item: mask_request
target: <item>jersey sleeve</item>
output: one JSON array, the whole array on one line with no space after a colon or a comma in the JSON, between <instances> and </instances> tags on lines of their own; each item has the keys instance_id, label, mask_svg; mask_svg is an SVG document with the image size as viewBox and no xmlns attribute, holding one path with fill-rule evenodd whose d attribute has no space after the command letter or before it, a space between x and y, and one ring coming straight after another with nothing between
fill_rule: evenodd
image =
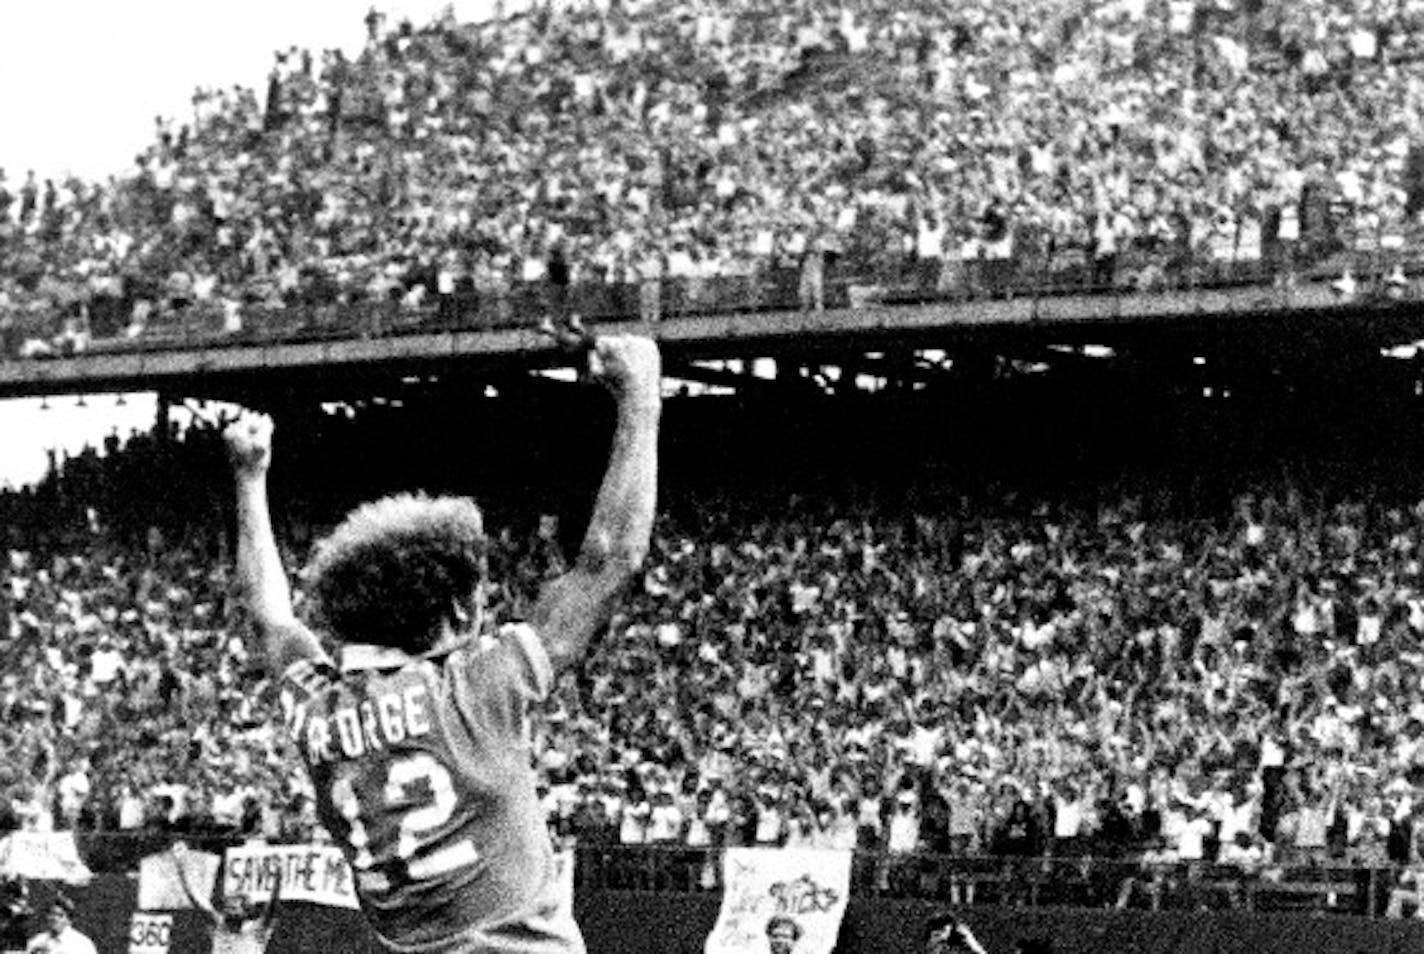
<instances>
[{"instance_id":1,"label":"jersey sleeve","mask_svg":"<svg viewBox=\"0 0 1424 954\"><path fill-rule=\"evenodd\" d=\"M289 690L301 701L316 695L326 689L336 677L336 669L330 660L324 657L306 657L291 663L282 674L279 685L284 692Z\"/></svg>"},{"instance_id":2,"label":"jersey sleeve","mask_svg":"<svg viewBox=\"0 0 1424 954\"><path fill-rule=\"evenodd\" d=\"M290 664L284 671L279 681L279 693L284 725L292 740L299 740L305 716L307 702L332 684L336 674L333 664L327 657L304 657Z\"/></svg>"},{"instance_id":3,"label":"jersey sleeve","mask_svg":"<svg viewBox=\"0 0 1424 954\"><path fill-rule=\"evenodd\" d=\"M527 738L530 709L544 700L552 690L553 670L546 651L533 628L525 624L510 624L500 628L496 637L458 664L456 703L473 722L498 735L519 740Z\"/></svg>"},{"instance_id":4,"label":"jersey sleeve","mask_svg":"<svg viewBox=\"0 0 1424 954\"><path fill-rule=\"evenodd\" d=\"M512 623L501 627L500 640L510 653L515 676L516 690L531 703L542 702L553 689L553 670L546 649L533 627L525 623Z\"/></svg>"}]
</instances>

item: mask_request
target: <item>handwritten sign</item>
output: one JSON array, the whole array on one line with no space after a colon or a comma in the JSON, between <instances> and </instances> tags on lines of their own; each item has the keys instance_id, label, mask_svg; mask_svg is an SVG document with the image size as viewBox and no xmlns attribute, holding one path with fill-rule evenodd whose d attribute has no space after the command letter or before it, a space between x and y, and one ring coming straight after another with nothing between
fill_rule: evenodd
<instances>
[{"instance_id":1,"label":"handwritten sign","mask_svg":"<svg viewBox=\"0 0 1424 954\"><path fill-rule=\"evenodd\" d=\"M136 911L132 915L128 950L129 954L168 954L171 941L173 918L172 914Z\"/></svg>"},{"instance_id":2,"label":"handwritten sign","mask_svg":"<svg viewBox=\"0 0 1424 954\"><path fill-rule=\"evenodd\" d=\"M77 846L72 832L34 832L16 831L0 839L0 875L38 880L50 880L79 885L86 884L94 877L78 854Z\"/></svg>"},{"instance_id":3,"label":"handwritten sign","mask_svg":"<svg viewBox=\"0 0 1424 954\"><path fill-rule=\"evenodd\" d=\"M851 851L781 849L734 848L726 850L723 861L725 890L718 920L706 943L705 954L742 954L767 950L767 926L772 917L780 915L792 919L801 933L794 950L799 954L829 954L834 947L848 900L852 855Z\"/></svg>"},{"instance_id":4,"label":"handwritten sign","mask_svg":"<svg viewBox=\"0 0 1424 954\"><path fill-rule=\"evenodd\" d=\"M141 911L162 911L189 908L193 906L182 886L179 870L180 864L188 885L195 896L204 899L211 898L222 858L212 853L195 850L188 850L180 860L171 852L167 850L144 857L139 864L138 906Z\"/></svg>"},{"instance_id":5,"label":"handwritten sign","mask_svg":"<svg viewBox=\"0 0 1424 954\"><path fill-rule=\"evenodd\" d=\"M338 848L325 845L246 845L228 849L225 855L223 881L224 896L243 896L255 902L264 902L271 898L276 878L282 878L281 901L303 901L356 910L358 906L351 870Z\"/></svg>"},{"instance_id":6,"label":"handwritten sign","mask_svg":"<svg viewBox=\"0 0 1424 954\"><path fill-rule=\"evenodd\" d=\"M271 899L276 878L282 877L281 901L303 901L350 909L360 908L351 869L338 848L328 845L269 845L254 843L226 850L223 866L223 896L239 895L258 903ZM562 903L572 906L573 884L573 854L556 852L557 877L560 887Z\"/></svg>"}]
</instances>

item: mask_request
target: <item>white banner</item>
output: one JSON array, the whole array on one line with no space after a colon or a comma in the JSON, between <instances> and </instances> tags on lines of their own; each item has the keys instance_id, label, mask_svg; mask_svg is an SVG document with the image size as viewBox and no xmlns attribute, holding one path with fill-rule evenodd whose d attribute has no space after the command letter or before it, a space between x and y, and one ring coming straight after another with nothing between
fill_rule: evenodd
<instances>
[{"instance_id":1,"label":"white banner","mask_svg":"<svg viewBox=\"0 0 1424 954\"><path fill-rule=\"evenodd\" d=\"M330 845L308 846L252 844L228 849L224 858L223 879L224 898L230 894L240 895L256 902L265 902L271 898L275 879L280 871L283 880L280 901L303 901L352 909L359 907L351 871L339 849ZM561 903L572 909L574 878L574 856L572 852L555 852L556 876L560 885ZM190 883L198 890L198 885L189 866Z\"/></svg>"},{"instance_id":2,"label":"white banner","mask_svg":"<svg viewBox=\"0 0 1424 954\"><path fill-rule=\"evenodd\" d=\"M705 954L760 954L768 949L767 930L773 918L788 919L794 924L796 954L829 954L833 950L848 900L852 852L835 850L730 848L724 854L724 895L718 920L705 945Z\"/></svg>"},{"instance_id":3,"label":"white banner","mask_svg":"<svg viewBox=\"0 0 1424 954\"><path fill-rule=\"evenodd\" d=\"M333 846L281 845L245 845L227 850L224 865L224 896L241 895L255 902L265 902L272 897L276 877L282 877L281 901L303 901L351 909L358 908L351 871L339 849Z\"/></svg>"},{"instance_id":4,"label":"white banner","mask_svg":"<svg viewBox=\"0 0 1424 954\"><path fill-rule=\"evenodd\" d=\"M138 906L142 911L159 911L192 908L192 904L182 886L177 865L182 864L184 873L194 896L205 901L211 900L221 861L221 857L213 853L189 849L180 859L170 850L143 857L139 865Z\"/></svg>"},{"instance_id":5,"label":"white banner","mask_svg":"<svg viewBox=\"0 0 1424 954\"><path fill-rule=\"evenodd\" d=\"M171 914L164 914L136 911L132 916L128 950L128 954L168 954L171 941L173 918Z\"/></svg>"},{"instance_id":6,"label":"white banner","mask_svg":"<svg viewBox=\"0 0 1424 954\"><path fill-rule=\"evenodd\" d=\"M38 880L60 881L76 885L86 884L94 877L79 856L72 832L31 832L15 831L0 840L0 875Z\"/></svg>"}]
</instances>

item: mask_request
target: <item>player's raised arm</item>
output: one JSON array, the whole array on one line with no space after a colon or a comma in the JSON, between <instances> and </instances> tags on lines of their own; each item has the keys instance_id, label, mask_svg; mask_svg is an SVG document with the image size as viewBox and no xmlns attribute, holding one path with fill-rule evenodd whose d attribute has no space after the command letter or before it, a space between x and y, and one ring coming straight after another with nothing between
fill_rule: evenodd
<instances>
[{"instance_id":1,"label":"player's raised arm","mask_svg":"<svg viewBox=\"0 0 1424 954\"><path fill-rule=\"evenodd\" d=\"M267 474L271 461L273 424L267 415L245 412L225 429L224 435L236 482L238 535L237 558L238 577L244 599L263 642L262 650L265 662L272 672L279 674L295 660L322 654L317 638L296 617L293 611L289 585L273 535L267 499Z\"/></svg>"},{"instance_id":2,"label":"player's raised arm","mask_svg":"<svg viewBox=\"0 0 1424 954\"><path fill-rule=\"evenodd\" d=\"M613 393L617 406L616 423L609 463L596 500L592 516L573 569L546 585L533 609L532 620L556 669L579 661L595 629L606 622L619 590L643 562L648 548L656 502L658 433L661 408L661 362L657 345L650 339L631 335L596 338L589 354L590 373Z\"/></svg>"}]
</instances>

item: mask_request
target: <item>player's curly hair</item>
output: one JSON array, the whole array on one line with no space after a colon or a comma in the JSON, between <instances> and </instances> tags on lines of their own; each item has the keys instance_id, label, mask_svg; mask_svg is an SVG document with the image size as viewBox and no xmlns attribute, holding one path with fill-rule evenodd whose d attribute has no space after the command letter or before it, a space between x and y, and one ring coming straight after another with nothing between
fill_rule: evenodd
<instances>
[{"instance_id":1,"label":"player's curly hair","mask_svg":"<svg viewBox=\"0 0 1424 954\"><path fill-rule=\"evenodd\" d=\"M303 573L315 621L342 642L374 643L418 654L432 648L446 620L456 622L457 608L469 609L486 568L486 541L480 509L469 498L403 493L358 506L331 534L318 543Z\"/></svg>"}]
</instances>

